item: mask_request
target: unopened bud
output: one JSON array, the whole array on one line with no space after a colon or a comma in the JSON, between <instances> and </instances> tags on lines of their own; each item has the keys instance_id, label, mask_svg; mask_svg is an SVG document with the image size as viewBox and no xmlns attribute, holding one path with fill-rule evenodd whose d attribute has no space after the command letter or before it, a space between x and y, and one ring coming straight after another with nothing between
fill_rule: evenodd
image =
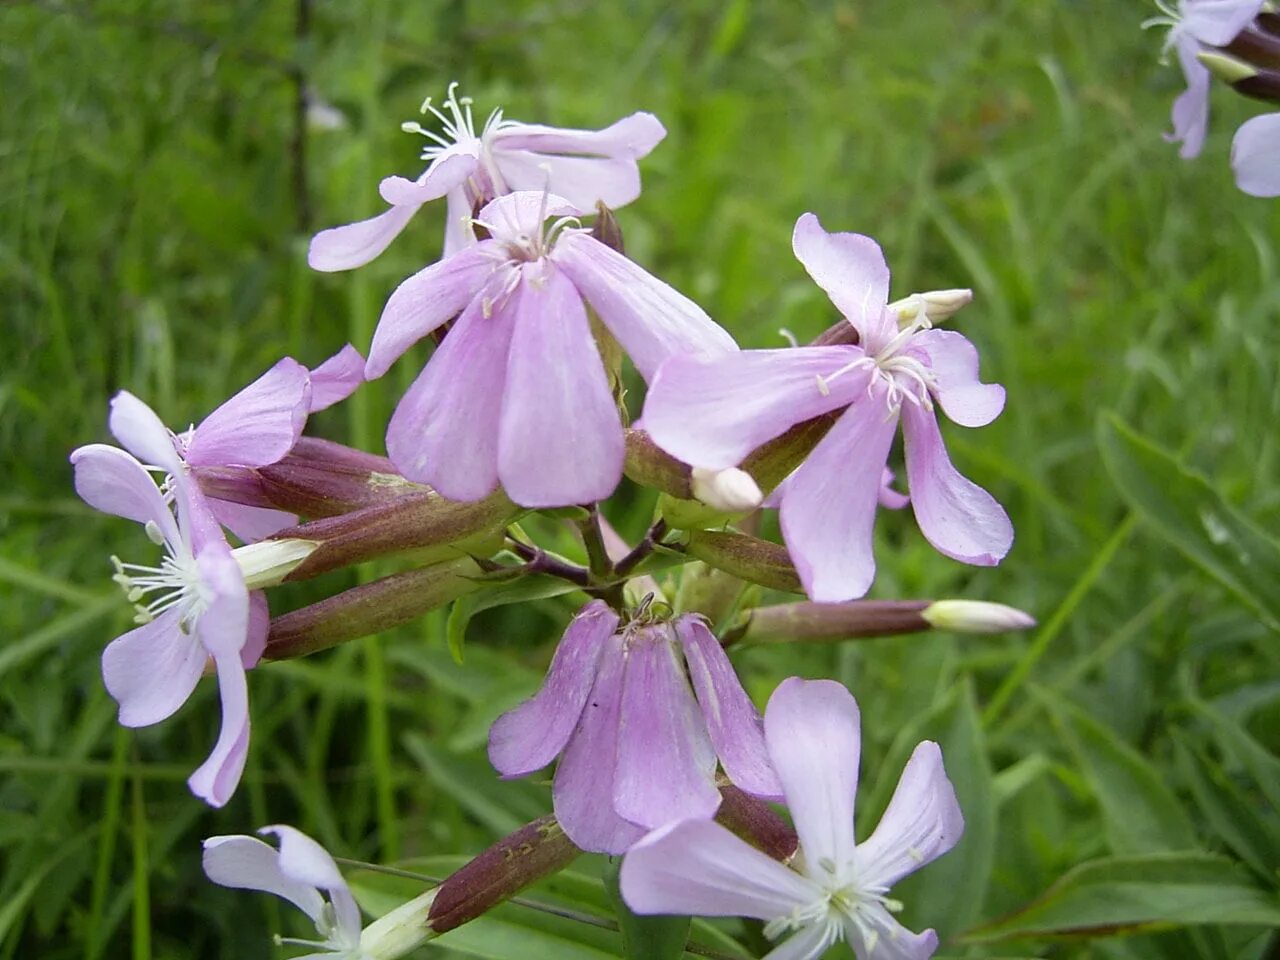
<instances>
[{"instance_id":1,"label":"unopened bud","mask_svg":"<svg viewBox=\"0 0 1280 960\"><path fill-rule=\"evenodd\" d=\"M350 640L380 632L413 619L479 588L482 571L470 557L461 557L450 561L392 575L339 593L324 600L274 618L271 623L263 658L275 660L293 658L329 648Z\"/></svg>"},{"instance_id":2,"label":"unopened bud","mask_svg":"<svg viewBox=\"0 0 1280 960\"><path fill-rule=\"evenodd\" d=\"M1257 22L1241 31L1222 51L1253 65L1274 68L1280 67L1280 37L1263 26L1264 18L1260 18ZM1210 70L1216 72L1213 67L1206 63ZM1224 77L1229 82L1235 83L1232 79Z\"/></svg>"},{"instance_id":3,"label":"unopened bud","mask_svg":"<svg viewBox=\"0 0 1280 960\"><path fill-rule=\"evenodd\" d=\"M747 581L778 590L802 594L803 588L785 547L744 534L725 531L697 530L690 534L686 550L688 554L709 565Z\"/></svg>"},{"instance_id":4,"label":"unopened bud","mask_svg":"<svg viewBox=\"0 0 1280 960\"><path fill-rule=\"evenodd\" d=\"M568 838L554 817L549 815L534 821L490 847L448 878L437 890L429 911L428 923L436 933L441 934L477 917L537 881L567 866L581 852Z\"/></svg>"},{"instance_id":5,"label":"unopened bud","mask_svg":"<svg viewBox=\"0 0 1280 960\"><path fill-rule=\"evenodd\" d=\"M433 888L394 909L369 925L362 932L359 943L360 956L369 960L396 960L410 953L423 943L439 935L428 923L428 914L439 888Z\"/></svg>"},{"instance_id":6,"label":"unopened bud","mask_svg":"<svg viewBox=\"0 0 1280 960\"><path fill-rule=\"evenodd\" d=\"M657 446L643 429L628 428L625 432L625 474L639 485L651 488L680 499L689 499L693 497L690 467L673 457Z\"/></svg>"},{"instance_id":7,"label":"unopened bud","mask_svg":"<svg viewBox=\"0 0 1280 960\"><path fill-rule=\"evenodd\" d=\"M299 580L381 556L437 548L441 557L458 553L451 545L478 538L483 539L502 529L523 512L499 490L482 501L462 502L448 500L431 490L423 490L340 516L317 520L276 534L277 539L290 537L320 541L318 549L291 573L288 579Z\"/></svg>"},{"instance_id":8,"label":"unopened bud","mask_svg":"<svg viewBox=\"0 0 1280 960\"><path fill-rule=\"evenodd\" d=\"M231 554L239 565L247 590L257 590L279 584L316 550L320 543L314 540L287 538L276 540L266 540L235 548Z\"/></svg>"},{"instance_id":9,"label":"unopened bud","mask_svg":"<svg viewBox=\"0 0 1280 960\"><path fill-rule=\"evenodd\" d=\"M1030 629L1036 625L1036 620L1024 611L999 603L962 600L942 600L934 602L921 611L921 616L935 628L963 633L984 634Z\"/></svg>"},{"instance_id":10,"label":"unopened bud","mask_svg":"<svg viewBox=\"0 0 1280 960\"><path fill-rule=\"evenodd\" d=\"M747 512L759 506L763 498L759 487L751 476L741 469L731 468L720 470L711 470L694 467L691 472L691 486L694 497L717 510L730 514Z\"/></svg>"},{"instance_id":11,"label":"unopened bud","mask_svg":"<svg viewBox=\"0 0 1280 960\"><path fill-rule=\"evenodd\" d=\"M763 492L771 491L799 466L835 423L843 411L833 411L795 425L779 436L758 448L742 462L741 468L751 474Z\"/></svg>"},{"instance_id":12,"label":"unopened bud","mask_svg":"<svg viewBox=\"0 0 1280 960\"><path fill-rule=\"evenodd\" d=\"M787 861L793 857L798 847L797 833L768 805L734 786L722 786L720 790L722 801L715 815L715 820L747 842L776 860Z\"/></svg>"},{"instance_id":13,"label":"unopened bud","mask_svg":"<svg viewBox=\"0 0 1280 960\"><path fill-rule=\"evenodd\" d=\"M1245 62L1232 56L1221 53L1206 50L1198 53L1197 58L1215 77L1233 85L1242 80L1257 76L1258 72L1256 68Z\"/></svg>"},{"instance_id":14,"label":"unopened bud","mask_svg":"<svg viewBox=\"0 0 1280 960\"><path fill-rule=\"evenodd\" d=\"M973 292L969 289L947 289L913 294L903 299L890 304L888 309L897 313L899 326L905 326L919 319L920 310L923 310L927 319L932 323L940 323L951 318L973 300Z\"/></svg>"},{"instance_id":15,"label":"unopened bud","mask_svg":"<svg viewBox=\"0 0 1280 960\"><path fill-rule=\"evenodd\" d=\"M745 588L743 581L737 577L695 559L681 567L679 586L674 603L677 613L700 613L714 624L718 623L734 609Z\"/></svg>"},{"instance_id":16,"label":"unopened bud","mask_svg":"<svg viewBox=\"0 0 1280 960\"><path fill-rule=\"evenodd\" d=\"M726 644L743 644L801 642L836 642L845 640L886 636L931 630L934 625L923 617L923 610L930 605L930 601L876 601L859 600L837 603L803 602L755 608L746 614L743 621L723 638Z\"/></svg>"}]
</instances>

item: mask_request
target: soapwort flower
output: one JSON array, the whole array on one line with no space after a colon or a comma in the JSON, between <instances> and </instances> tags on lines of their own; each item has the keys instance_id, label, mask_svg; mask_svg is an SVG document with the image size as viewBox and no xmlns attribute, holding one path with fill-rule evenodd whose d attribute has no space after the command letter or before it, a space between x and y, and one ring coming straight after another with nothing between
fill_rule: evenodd
<instances>
[{"instance_id":1,"label":"soapwort flower","mask_svg":"<svg viewBox=\"0 0 1280 960\"><path fill-rule=\"evenodd\" d=\"M721 802L714 777L718 759L729 779L749 793L776 799L782 791L766 755L759 718L718 641L700 617L687 615L668 623L641 612L619 630L620 616L598 599L581 610L565 632L538 695L498 718L490 731L490 761L504 777L522 776L543 768L559 755L553 786L554 814L570 839L583 850L621 854L649 830L686 817L712 817Z\"/></svg>"},{"instance_id":2,"label":"soapwort flower","mask_svg":"<svg viewBox=\"0 0 1280 960\"><path fill-rule=\"evenodd\" d=\"M963 833L963 819L936 743L926 741L916 746L877 829L860 844L854 841L853 819L860 750L859 711L846 688L833 681L790 678L777 687L765 711L764 726L768 754L778 774L799 838L799 848L789 866L774 860L712 820L690 819L657 830L630 848L621 866L620 885L624 901L637 913L751 917L765 921L764 934L774 941L786 937L765 960L814 960L837 941L846 940L859 960L923 960L933 954L938 942L934 930L912 933L892 916L903 906L888 895L896 882L952 849Z\"/></svg>"},{"instance_id":3,"label":"soapwort flower","mask_svg":"<svg viewBox=\"0 0 1280 960\"><path fill-rule=\"evenodd\" d=\"M577 227L570 202L542 192L524 191L499 197L484 207L479 218L490 237L409 277L391 294L375 332L365 372L370 379L380 376L415 342L462 312L419 377L401 400L388 426L387 453L405 478L429 484L449 499L471 501L484 498L500 484L520 506L549 508L607 498L621 478L624 452L623 428L585 308L589 303L647 380L664 360L677 353L719 354L737 350L735 342L693 302Z\"/></svg>"},{"instance_id":4,"label":"soapwort flower","mask_svg":"<svg viewBox=\"0 0 1280 960\"><path fill-rule=\"evenodd\" d=\"M889 271L878 245L865 235L826 232L813 214L804 214L795 225L794 253L858 333L859 344L739 352L712 357L676 356L665 363L653 381L644 408L643 424L656 444L694 467L722 469L737 465L757 447L802 421L846 407L837 422L768 502L779 504L784 538L808 596L817 601L844 601L864 595L875 576L872 536L877 504L900 508L904 499L889 487L885 466L899 423L903 424L910 503L922 533L940 553L969 564L996 565L1012 545L1013 529L1002 507L985 491L958 473L948 458L933 410L937 401L952 421L969 428L988 424L1002 411L1004 388L979 382L977 348L959 333L933 329L926 303L888 307Z\"/></svg>"},{"instance_id":5,"label":"soapwort flower","mask_svg":"<svg viewBox=\"0 0 1280 960\"><path fill-rule=\"evenodd\" d=\"M1203 146L1207 130L1211 73L1197 56L1203 49L1227 46L1260 12L1264 0L1179 0L1176 8L1158 0L1162 14L1146 20L1143 26L1169 26L1163 51L1175 50L1188 87L1175 99L1172 111L1173 132L1165 135L1167 141L1181 144L1180 156L1188 159L1198 156Z\"/></svg>"},{"instance_id":6,"label":"soapwort flower","mask_svg":"<svg viewBox=\"0 0 1280 960\"><path fill-rule=\"evenodd\" d=\"M1249 195L1259 197L1271 197L1280 196L1280 112L1252 117L1238 128L1232 144L1231 163L1239 189Z\"/></svg>"},{"instance_id":7,"label":"soapwort flower","mask_svg":"<svg viewBox=\"0 0 1280 960\"><path fill-rule=\"evenodd\" d=\"M129 727L149 726L168 718L189 698L211 657L217 673L222 710L222 728L211 755L187 780L192 791L214 807L225 804L238 784L246 758L250 725L245 670L257 663L265 644L269 617L265 597L259 590L252 593L211 509L180 458L169 433L151 409L126 393L113 400L111 430L128 448L167 475L163 493L145 465L125 451L102 443L81 447L72 453L77 493L92 507L143 524L149 538L164 549L164 557L156 567L115 560L116 580L136 607L138 627L113 640L104 651L102 668L105 686L119 705L119 723Z\"/></svg>"},{"instance_id":8,"label":"soapwort flower","mask_svg":"<svg viewBox=\"0 0 1280 960\"><path fill-rule=\"evenodd\" d=\"M382 253L424 203L446 196L447 219L443 256L453 255L476 242L470 219L475 210L499 195L526 190L544 190L566 199L578 213L593 210L598 201L613 209L633 201L640 193L639 161L665 137L666 130L653 114L637 112L599 131L550 127L504 119L502 109L495 109L477 133L469 97L457 97L457 82L451 84L441 110L428 97L421 109L441 124L442 132L436 133L412 120L401 127L430 141L421 155L430 164L415 181L393 175L382 180L378 191L391 208L374 218L322 231L312 239L308 263L318 271L339 271L361 266Z\"/></svg>"},{"instance_id":9,"label":"soapwort flower","mask_svg":"<svg viewBox=\"0 0 1280 960\"><path fill-rule=\"evenodd\" d=\"M312 371L290 357L283 358L262 375L211 412L200 423L180 432L170 432L171 441L180 460L199 477L201 469L228 467L259 467L278 462L296 445L309 415L347 398L363 381L364 358L349 344ZM260 540L296 524L298 518L292 513L207 497L208 506L221 523L246 542ZM133 399L126 404L130 408L141 401Z\"/></svg>"}]
</instances>

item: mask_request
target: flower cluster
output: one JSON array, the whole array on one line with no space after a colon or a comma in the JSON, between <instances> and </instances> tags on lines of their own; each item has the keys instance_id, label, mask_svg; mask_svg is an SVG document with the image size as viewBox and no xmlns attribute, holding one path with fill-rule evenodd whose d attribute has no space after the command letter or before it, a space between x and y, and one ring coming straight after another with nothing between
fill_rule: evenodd
<instances>
[{"instance_id":1,"label":"flower cluster","mask_svg":"<svg viewBox=\"0 0 1280 960\"><path fill-rule=\"evenodd\" d=\"M476 915L584 850L624 856L620 890L633 911L758 917L780 958L810 958L845 940L860 958L929 957L938 937L901 927L889 887L957 843L964 825L936 743L917 747L878 830L858 844L851 828L860 744L859 712L850 691L832 681L789 679L776 688L762 719L725 650L737 640L816 640L943 629L995 632L1031 625L1018 610L974 601L860 600L875 583L874 526L878 509L911 507L923 536L944 556L979 567L997 565L1011 549L1014 529L1000 503L951 465L936 412L969 429L990 424L1005 408L1004 388L980 381L978 347L959 332L939 328L973 299L969 290L926 291L890 301L890 274L880 247L867 235L827 231L812 212L797 219L792 251L841 316L813 346L745 351L695 303L625 255L613 210L640 195L638 163L666 134L654 116L639 112L597 132L514 122L495 109L480 129L453 85L442 107L422 106L443 128L404 125L428 140L418 178L387 177L379 189L390 208L370 219L320 232L308 255L316 270L350 270L380 254L429 200L445 199L443 256L409 276L389 295L365 359L350 345L313 370L287 357L192 428L171 432L144 402L123 391L112 400L108 426L124 449L94 443L72 453L77 491L92 507L136 521L165 553L157 567L115 561L116 578L137 610L138 626L106 646L102 673L126 726L156 724L181 707L213 662L224 719L212 756L190 778L192 792L216 807L231 799L249 752L248 669L374 633L469 594L529 578L554 578L586 598L556 649L541 690L492 724L488 757L502 778L526 776L555 762L551 816L534 822L415 900L363 928L359 909L332 856L292 827L268 827L280 849L246 835L207 839L204 866L214 883L269 892L296 904L314 923L319 940L281 940L318 949L308 957L389 960ZM308 417L383 374L420 339L437 346L387 424L386 458L301 434ZM410 568L270 619L264 588L399 553ZM660 494L655 519L641 543L625 544L599 510L625 477ZM535 531L567 522L579 534L579 557L541 547ZM760 509L778 509L783 544L758 537ZM893 451L901 425L907 494L894 489ZM761 606L763 588L807 594L808 601ZM628 404L632 373L648 387L642 410ZM786 803L793 830L767 804Z\"/></svg>"},{"instance_id":2,"label":"flower cluster","mask_svg":"<svg viewBox=\"0 0 1280 960\"><path fill-rule=\"evenodd\" d=\"M1162 15L1148 20L1145 25L1169 26L1164 52L1175 51L1188 88L1176 98L1172 110L1173 131L1165 138L1180 145L1180 155L1188 160L1200 154L1207 134L1211 78L1215 73L1243 94L1280 103L1280 19L1264 13L1265 0L1179 0L1177 8L1161 5ZM1262 197L1280 196L1280 112L1251 118L1239 127L1232 143L1231 162L1238 187L1247 194Z\"/></svg>"}]
</instances>

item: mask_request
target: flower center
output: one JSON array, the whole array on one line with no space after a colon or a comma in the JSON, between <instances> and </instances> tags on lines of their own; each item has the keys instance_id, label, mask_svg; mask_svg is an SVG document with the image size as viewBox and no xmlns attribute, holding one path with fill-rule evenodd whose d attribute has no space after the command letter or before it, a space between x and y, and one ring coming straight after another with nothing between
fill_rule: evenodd
<instances>
[{"instance_id":1,"label":"flower center","mask_svg":"<svg viewBox=\"0 0 1280 960\"><path fill-rule=\"evenodd\" d=\"M472 98L457 96L458 81L450 83L442 108L434 106L431 96L425 99L420 108L420 114L433 116L441 124L442 134L425 128L419 121L407 121L401 124L402 131L422 136L429 141L421 153L421 158L433 162L458 147L478 143L481 163L483 171L472 180L488 178L490 183L472 183L472 201L506 192L506 187L496 166L488 155L488 148L494 134L501 130L520 125L515 121L504 119L502 108L494 108L477 135L472 112Z\"/></svg>"},{"instance_id":2,"label":"flower center","mask_svg":"<svg viewBox=\"0 0 1280 960\"><path fill-rule=\"evenodd\" d=\"M352 943L338 922L335 908L331 902L325 901L315 922L317 931L324 940L312 940L284 937L277 935L273 938L277 946L284 945L319 947L334 955L335 959L361 960L366 956L357 943Z\"/></svg>"},{"instance_id":3,"label":"flower center","mask_svg":"<svg viewBox=\"0 0 1280 960\"><path fill-rule=\"evenodd\" d=\"M873 395L876 384L883 384L886 388L884 397L887 412L891 415L897 412L904 400L926 409L932 409L933 403L931 392L936 389L936 378L931 369L919 359L903 352L917 332L933 327L922 302L918 308L904 317L902 310L898 313L901 326L898 333L878 348L874 354L868 353L826 376L817 378L819 392L826 396L830 391L830 384L839 378L855 371L868 370L872 373L867 384L868 397Z\"/></svg>"},{"instance_id":4,"label":"flower center","mask_svg":"<svg viewBox=\"0 0 1280 960\"><path fill-rule=\"evenodd\" d=\"M888 888L882 885L852 881L842 881L832 862L824 860L821 865L827 876L820 896L808 903L798 907L788 914L770 921L762 931L768 939L775 940L787 932L818 925L824 928L822 950L845 938L850 925L857 931L868 954L872 953L881 936L874 921L874 912L877 907L895 913L903 909L902 903L887 896Z\"/></svg>"},{"instance_id":5,"label":"flower center","mask_svg":"<svg viewBox=\"0 0 1280 960\"><path fill-rule=\"evenodd\" d=\"M151 622L162 613L174 608L179 610L179 629L189 634L196 621L207 607L210 599L202 582L194 555L177 556L163 538L159 528L152 520L144 526L148 536L154 542L165 547L166 553L159 566L149 566L122 562L117 556L110 558L116 571L112 578L122 589L136 611L135 622L141 625Z\"/></svg>"}]
</instances>

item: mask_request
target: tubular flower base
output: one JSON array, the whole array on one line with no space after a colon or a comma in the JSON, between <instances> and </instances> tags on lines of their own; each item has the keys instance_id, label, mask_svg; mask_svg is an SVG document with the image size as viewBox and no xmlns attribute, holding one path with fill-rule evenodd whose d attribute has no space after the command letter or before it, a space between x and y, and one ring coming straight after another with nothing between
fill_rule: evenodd
<instances>
[{"instance_id":1,"label":"tubular flower base","mask_svg":"<svg viewBox=\"0 0 1280 960\"><path fill-rule=\"evenodd\" d=\"M493 765L507 778L539 771L559 755L553 790L556 817L572 841L583 850L616 854L624 852L648 830L689 816L712 817L722 801L714 778L718 758L730 780L755 796L780 797L781 788L767 759L758 716L715 637L698 616L683 616L671 623L639 618L619 630L619 616L599 600L583 608L568 628L550 666L544 686L537 696L499 718L491 729L489 753Z\"/></svg>"},{"instance_id":2,"label":"tubular flower base","mask_svg":"<svg viewBox=\"0 0 1280 960\"><path fill-rule=\"evenodd\" d=\"M712 821L691 819L655 831L631 848L622 865L620 881L624 899L635 912L751 917L764 921L766 937L784 941L767 955L770 960L814 960L836 941L847 940L859 960L925 960L938 947L935 932L911 933L892 917L902 906L887 894L899 880L950 850L962 835L963 821L937 745L926 741L917 746L877 829L863 842L854 844L853 817L860 748L859 713L851 694L835 681L790 679L779 686L768 704L764 723L769 755L779 775L799 837L799 848L789 868Z\"/></svg>"}]
</instances>

